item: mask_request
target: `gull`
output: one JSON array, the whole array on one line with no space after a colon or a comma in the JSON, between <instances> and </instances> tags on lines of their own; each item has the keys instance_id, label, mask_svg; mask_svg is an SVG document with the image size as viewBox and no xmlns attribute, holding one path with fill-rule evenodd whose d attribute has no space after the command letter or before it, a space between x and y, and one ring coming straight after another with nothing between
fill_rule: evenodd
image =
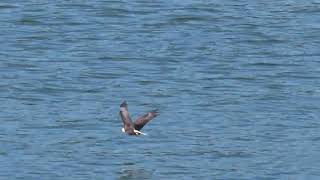
<instances>
[{"instance_id":1,"label":"gull","mask_svg":"<svg viewBox=\"0 0 320 180\"><path fill-rule=\"evenodd\" d=\"M146 134L140 131L146 124L158 115L159 115L159 112L156 110L151 111L138 118L133 122L132 121L128 111L128 106L126 101L123 101L120 106L120 111L119 113L123 122L123 126L122 131L123 132L129 135L146 135Z\"/></svg>"}]
</instances>

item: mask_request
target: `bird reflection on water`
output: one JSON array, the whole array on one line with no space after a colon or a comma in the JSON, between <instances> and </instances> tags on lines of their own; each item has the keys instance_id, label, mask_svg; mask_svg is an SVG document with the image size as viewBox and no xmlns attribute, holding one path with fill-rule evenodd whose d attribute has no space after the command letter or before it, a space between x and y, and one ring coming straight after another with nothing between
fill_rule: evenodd
<instances>
[{"instance_id":1,"label":"bird reflection on water","mask_svg":"<svg viewBox=\"0 0 320 180\"><path fill-rule=\"evenodd\" d=\"M135 179L139 180L146 179L151 179L153 174L154 170L150 170L142 167L140 167L133 163L130 163L126 162L128 163L123 163L123 166L122 164L118 173L118 175L119 175L117 179L120 180L129 180Z\"/></svg>"}]
</instances>

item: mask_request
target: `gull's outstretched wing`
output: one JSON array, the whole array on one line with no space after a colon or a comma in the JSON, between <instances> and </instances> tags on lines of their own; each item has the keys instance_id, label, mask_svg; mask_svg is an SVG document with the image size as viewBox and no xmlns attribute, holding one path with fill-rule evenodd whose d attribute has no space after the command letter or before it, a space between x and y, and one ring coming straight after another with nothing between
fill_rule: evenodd
<instances>
[{"instance_id":1,"label":"gull's outstretched wing","mask_svg":"<svg viewBox=\"0 0 320 180\"><path fill-rule=\"evenodd\" d=\"M156 110L152 110L154 111L151 111L142 116L137 119L136 120L134 123L134 128L139 131L140 130L144 127L147 123L158 115L159 115L159 112Z\"/></svg>"},{"instance_id":2,"label":"gull's outstretched wing","mask_svg":"<svg viewBox=\"0 0 320 180\"><path fill-rule=\"evenodd\" d=\"M134 126L131 120L128 110L128 106L125 100L120 106L120 113L119 111L122 120L123 122L124 129L127 134L133 135L135 134L134 130Z\"/></svg>"}]
</instances>

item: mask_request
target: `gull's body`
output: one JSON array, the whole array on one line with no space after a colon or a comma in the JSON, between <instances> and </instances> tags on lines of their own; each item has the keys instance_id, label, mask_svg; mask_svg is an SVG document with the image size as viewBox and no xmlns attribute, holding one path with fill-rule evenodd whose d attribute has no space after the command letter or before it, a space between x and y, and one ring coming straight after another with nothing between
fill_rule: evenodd
<instances>
[{"instance_id":1,"label":"gull's body","mask_svg":"<svg viewBox=\"0 0 320 180\"><path fill-rule=\"evenodd\" d=\"M147 135L147 134L140 131L134 129L134 133L137 135ZM124 133L126 133L124 128L123 128L120 130Z\"/></svg>"},{"instance_id":2,"label":"gull's body","mask_svg":"<svg viewBox=\"0 0 320 180\"><path fill-rule=\"evenodd\" d=\"M128 111L128 106L125 100L120 106L120 111L119 113L123 122L123 126L122 131L123 132L129 135L146 135L146 134L140 131L146 124L159 114L156 110L151 111L142 116L138 118L137 118L135 122L132 122L131 118Z\"/></svg>"}]
</instances>

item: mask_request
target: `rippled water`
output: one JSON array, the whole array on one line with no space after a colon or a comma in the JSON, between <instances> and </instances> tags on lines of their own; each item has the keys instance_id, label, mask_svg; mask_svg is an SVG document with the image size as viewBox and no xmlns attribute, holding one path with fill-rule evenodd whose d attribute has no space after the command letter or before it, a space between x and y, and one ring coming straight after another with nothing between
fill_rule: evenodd
<instances>
[{"instance_id":1,"label":"rippled water","mask_svg":"<svg viewBox=\"0 0 320 180\"><path fill-rule=\"evenodd\" d=\"M0 1L0 96L1 102L0 122L0 179L201 179L319 179L320 175L320 121L320 55L319 51L320 35L320 1L194 1L152 1L148 0L128 1L104 1L100 0L82 1L4 1ZM121 121L118 116L119 105L124 98L128 101L131 114L135 117L151 109L158 108L162 114L143 129L149 136L139 137L129 137L121 133Z\"/></svg>"}]
</instances>

